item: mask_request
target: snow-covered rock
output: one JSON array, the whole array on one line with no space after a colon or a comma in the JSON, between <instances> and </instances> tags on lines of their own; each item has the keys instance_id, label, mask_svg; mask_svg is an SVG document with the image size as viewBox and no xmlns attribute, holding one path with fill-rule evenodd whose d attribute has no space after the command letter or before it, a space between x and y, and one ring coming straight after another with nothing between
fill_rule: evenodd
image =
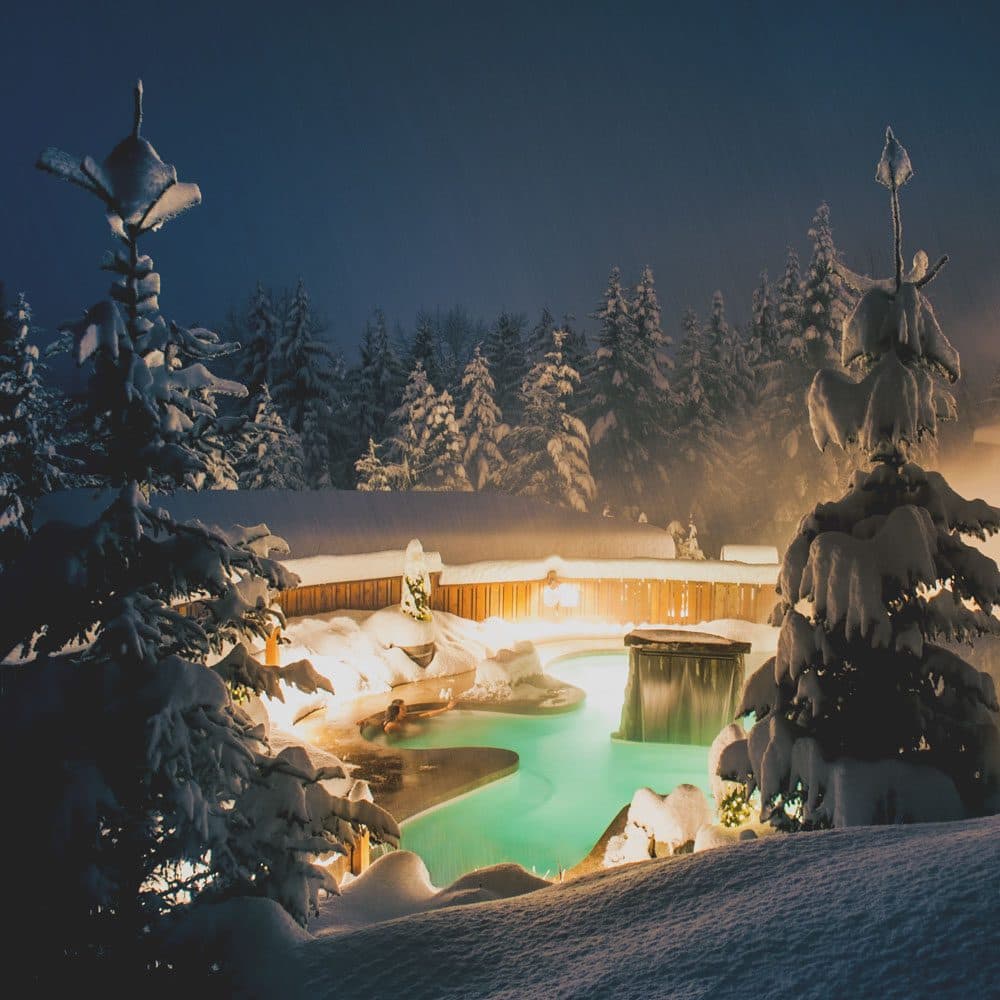
<instances>
[{"instance_id":1,"label":"snow-covered rock","mask_svg":"<svg viewBox=\"0 0 1000 1000\"><path fill-rule=\"evenodd\" d=\"M699 830L713 820L712 810L703 792L693 785L681 784L670 793L662 796L648 788L637 789L628 810L624 833L619 837L611 837L606 849L604 865L608 867L654 856L663 857L677 853L695 840Z\"/></svg>"}]
</instances>

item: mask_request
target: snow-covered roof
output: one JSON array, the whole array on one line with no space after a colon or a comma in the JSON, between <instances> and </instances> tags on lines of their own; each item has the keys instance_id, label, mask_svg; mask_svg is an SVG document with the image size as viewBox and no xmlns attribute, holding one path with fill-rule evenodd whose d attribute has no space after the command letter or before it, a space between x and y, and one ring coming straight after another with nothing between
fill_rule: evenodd
<instances>
[{"instance_id":1,"label":"snow-covered roof","mask_svg":"<svg viewBox=\"0 0 1000 1000\"><path fill-rule=\"evenodd\" d=\"M154 496L154 502L166 508L177 519L198 518L208 524L221 526L265 524L289 543L290 560L403 550L412 538L419 538L426 552L439 552L442 561L451 565L504 560L543 560L556 554L566 559L674 559L675 551L671 534L655 526L572 511L533 499L486 492L465 493L250 490L185 492ZM55 493L40 500L35 519L36 527L48 520L60 519L79 524L94 519L110 501L110 492L79 489Z\"/></svg>"}]
</instances>

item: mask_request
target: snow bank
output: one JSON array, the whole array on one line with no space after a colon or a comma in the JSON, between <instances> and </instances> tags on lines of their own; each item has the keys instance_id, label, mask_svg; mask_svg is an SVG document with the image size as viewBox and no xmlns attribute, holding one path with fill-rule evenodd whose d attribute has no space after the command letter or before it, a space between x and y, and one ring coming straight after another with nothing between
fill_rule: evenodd
<instances>
[{"instance_id":1,"label":"snow bank","mask_svg":"<svg viewBox=\"0 0 1000 1000\"><path fill-rule=\"evenodd\" d=\"M378 858L363 874L343 885L340 896L330 896L321 906L321 913L310 922L310 931L319 935L337 933L444 907L464 905L514 897L548 886L550 882L529 873L518 865L504 864L478 870L462 877L443 890L432 885L426 865L418 855L407 851L396 851Z\"/></svg>"},{"instance_id":2,"label":"snow bank","mask_svg":"<svg viewBox=\"0 0 1000 1000\"><path fill-rule=\"evenodd\" d=\"M538 653L533 644L526 641L517 641L511 649L499 649L494 656L483 659L476 667L476 685L489 685L504 684L512 687L532 677L536 677L543 673Z\"/></svg>"},{"instance_id":3,"label":"snow bank","mask_svg":"<svg viewBox=\"0 0 1000 1000\"><path fill-rule=\"evenodd\" d=\"M827 1000L830 996L959 999L994 995L1000 968L996 947L996 901L1000 887L1000 817L961 823L856 829L772 837L668 861L657 861L592 875L512 899L436 910L300 944L293 974L264 947L249 951L234 990L295 1000L322 996L405 996L410 1000L537 996L623 996L676 998L787 995L791 985L803 1000Z\"/></svg>"}]
</instances>

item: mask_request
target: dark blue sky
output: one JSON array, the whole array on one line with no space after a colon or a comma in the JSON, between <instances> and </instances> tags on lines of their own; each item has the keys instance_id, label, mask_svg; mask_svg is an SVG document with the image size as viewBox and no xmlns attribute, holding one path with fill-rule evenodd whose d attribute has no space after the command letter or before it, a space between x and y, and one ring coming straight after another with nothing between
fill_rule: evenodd
<instances>
[{"instance_id":1,"label":"dark blue sky","mask_svg":"<svg viewBox=\"0 0 1000 1000\"><path fill-rule=\"evenodd\" d=\"M458 303L489 319L503 307L535 314L543 304L586 318L616 262L633 281L645 262L654 267L668 331L688 303L705 313L713 289L722 288L732 317L743 320L759 269L780 276L787 242L808 254L806 230L817 203L830 202L837 244L859 270L888 260L887 198L872 177L887 122L908 147L918 172L903 194L907 249L952 254L953 263L931 290L940 318L966 357L966 368L1000 354L996 333L1000 314L1000 146L997 17L981 4L749 4L693 4L683 14L667 3L546 4L316 3L17 3L3 13L0 279L28 293L43 325L69 318L102 295L106 281L95 265L110 242L97 201L32 169L36 154L48 144L101 157L129 130L132 79L141 74L146 86L145 134L184 179L200 183L205 203L145 242L164 278L164 312L182 321L218 322L260 279L277 286L302 276L350 357L366 317L375 305L409 326L418 307Z\"/></svg>"}]
</instances>

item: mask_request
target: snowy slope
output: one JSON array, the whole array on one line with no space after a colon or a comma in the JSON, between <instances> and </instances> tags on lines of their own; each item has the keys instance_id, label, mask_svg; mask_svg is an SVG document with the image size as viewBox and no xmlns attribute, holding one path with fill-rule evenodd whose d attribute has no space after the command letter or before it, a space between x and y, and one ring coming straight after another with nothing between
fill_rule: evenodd
<instances>
[{"instance_id":1,"label":"snowy slope","mask_svg":"<svg viewBox=\"0 0 1000 1000\"><path fill-rule=\"evenodd\" d=\"M1000 972L1000 817L959 823L847 830L769 838L672 860L654 861L605 872L510 899L434 910L350 932L312 937L290 930L275 916L275 949L257 949L258 961L240 967L234 991L247 996L448 998L503 997L727 998L731 997L880 998L965 998L995 996ZM442 902L427 892L429 906Z\"/></svg>"}]
</instances>

